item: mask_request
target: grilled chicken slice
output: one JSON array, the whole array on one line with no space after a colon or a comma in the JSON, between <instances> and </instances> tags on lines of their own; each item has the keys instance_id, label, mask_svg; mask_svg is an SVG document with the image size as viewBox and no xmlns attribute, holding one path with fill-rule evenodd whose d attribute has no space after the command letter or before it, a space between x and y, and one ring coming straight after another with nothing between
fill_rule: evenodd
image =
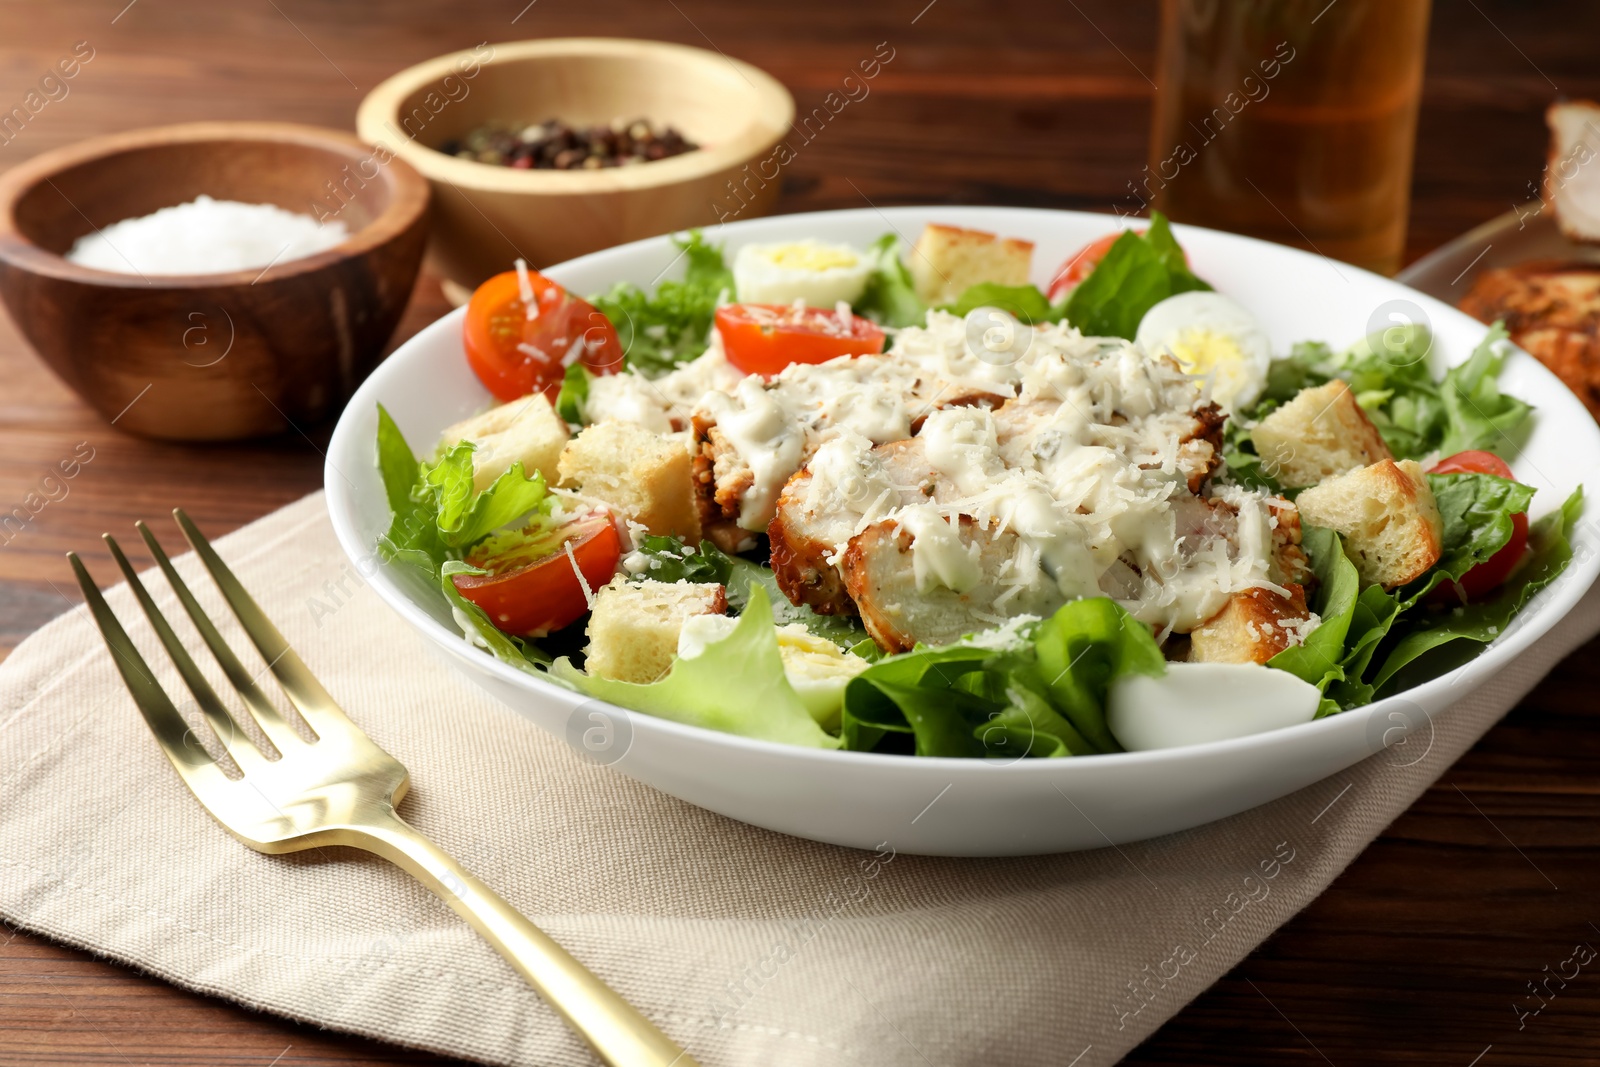
<instances>
[{"instance_id":1,"label":"grilled chicken slice","mask_svg":"<svg viewBox=\"0 0 1600 1067\"><path fill-rule=\"evenodd\" d=\"M1486 323L1502 319L1514 342L1540 360L1582 400L1596 418L1600 418L1600 263L1537 262L1483 272L1460 304L1460 309Z\"/></svg>"},{"instance_id":2,"label":"grilled chicken slice","mask_svg":"<svg viewBox=\"0 0 1600 1067\"><path fill-rule=\"evenodd\" d=\"M840 569L828 559L853 536L868 511L880 513L896 507L940 499L949 493L949 486L940 487L938 473L926 459L923 440L913 438L872 447L864 459L874 477L822 491L809 467L797 472L786 484L768 532L771 545L771 565L780 588L792 602L809 606L820 614L853 615L858 611L846 590Z\"/></svg>"},{"instance_id":3,"label":"grilled chicken slice","mask_svg":"<svg viewBox=\"0 0 1600 1067\"><path fill-rule=\"evenodd\" d=\"M1127 452L1131 442L1120 438L1115 427L1092 427L1087 441L1077 439L1084 420L1069 403L1054 400L1011 400L994 411L996 438L1008 466L1035 467L1052 459L1060 450L1072 443L1096 444ZM1214 402L1188 411L1175 411L1161 417L1179 443L1173 460L1185 476L1190 492L1198 492L1207 477L1221 462L1222 434L1227 417ZM1161 466L1168 457L1151 454L1140 465L1152 468Z\"/></svg>"},{"instance_id":4,"label":"grilled chicken slice","mask_svg":"<svg viewBox=\"0 0 1600 1067\"><path fill-rule=\"evenodd\" d=\"M845 587L859 609L863 624L879 648L891 653L907 651L919 643L946 644L974 632L989 629L1018 614L1048 615L1066 601L1059 589L1036 568L1021 587L1006 580L1012 575L1021 540L1013 529L996 533L967 516L960 516L957 536L966 548L977 546L978 583L960 594L942 585L919 589L913 555L913 534L890 519L873 524L851 539L841 563Z\"/></svg>"}]
</instances>

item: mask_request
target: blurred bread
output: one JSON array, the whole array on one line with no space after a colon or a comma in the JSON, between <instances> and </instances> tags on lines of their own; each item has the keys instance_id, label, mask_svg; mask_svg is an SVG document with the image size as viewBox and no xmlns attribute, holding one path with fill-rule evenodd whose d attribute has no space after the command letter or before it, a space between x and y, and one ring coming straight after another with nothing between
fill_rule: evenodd
<instances>
[{"instance_id":1,"label":"blurred bread","mask_svg":"<svg viewBox=\"0 0 1600 1067\"><path fill-rule=\"evenodd\" d=\"M1288 489L1315 485L1328 477L1393 458L1382 437L1357 402L1347 383L1337 379L1320 386L1304 389L1291 400L1262 419L1251 433L1263 470Z\"/></svg>"},{"instance_id":2,"label":"blurred bread","mask_svg":"<svg viewBox=\"0 0 1600 1067\"><path fill-rule=\"evenodd\" d=\"M1600 263L1533 262L1510 268L1486 270L1476 278L1460 309L1484 322L1503 321L1514 342L1544 363L1600 418ZM1600 158L1591 165L1600 172Z\"/></svg>"},{"instance_id":3,"label":"blurred bread","mask_svg":"<svg viewBox=\"0 0 1600 1067\"><path fill-rule=\"evenodd\" d=\"M559 486L580 489L584 496L604 501L630 520L646 527L653 534L676 536L691 544L699 542L701 527L694 491L693 466L688 437L682 434L658 434L636 424L622 421L607 421L587 426L561 450L559 460Z\"/></svg>"},{"instance_id":4,"label":"blurred bread","mask_svg":"<svg viewBox=\"0 0 1600 1067\"><path fill-rule=\"evenodd\" d=\"M629 581L621 574L597 592L587 630L586 671L595 676L643 685L657 680L668 671L676 655L680 635L685 619L700 614L725 614L727 605L723 585L709 583Z\"/></svg>"},{"instance_id":5,"label":"blurred bread","mask_svg":"<svg viewBox=\"0 0 1600 1067\"><path fill-rule=\"evenodd\" d=\"M475 489L481 492L519 460L529 476L538 470L551 485L556 481L559 457L569 438L568 427L541 392L500 405L448 427L441 436L441 447L448 448L462 441L472 441L476 446L473 456Z\"/></svg>"},{"instance_id":6,"label":"blurred bread","mask_svg":"<svg viewBox=\"0 0 1600 1067\"><path fill-rule=\"evenodd\" d=\"M1301 492L1295 500L1302 522L1338 531L1363 584L1378 584L1391 589L1417 579L1440 559L1442 524L1436 502L1420 466L1413 460L1386 460L1326 480Z\"/></svg>"},{"instance_id":7,"label":"blurred bread","mask_svg":"<svg viewBox=\"0 0 1600 1067\"><path fill-rule=\"evenodd\" d=\"M1033 242L1011 238L1000 238L991 233L931 223L926 226L908 257L907 263L918 296L929 306L953 303L972 285L989 282L1015 286L1027 284L1031 271Z\"/></svg>"},{"instance_id":8,"label":"blurred bread","mask_svg":"<svg viewBox=\"0 0 1600 1067\"><path fill-rule=\"evenodd\" d=\"M1600 104L1590 101L1562 101L1550 105L1546 112L1546 120L1551 135L1543 192L1545 203L1554 210L1559 230L1570 240L1581 242L1600 242Z\"/></svg>"}]
</instances>

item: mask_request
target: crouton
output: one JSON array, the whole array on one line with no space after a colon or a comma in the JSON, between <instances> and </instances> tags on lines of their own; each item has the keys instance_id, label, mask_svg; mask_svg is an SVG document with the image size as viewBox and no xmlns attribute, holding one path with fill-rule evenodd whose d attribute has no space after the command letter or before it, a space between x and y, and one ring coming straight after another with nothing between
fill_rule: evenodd
<instances>
[{"instance_id":1,"label":"crouton","mask_svg":"<svg viewBox=\"0 0 1600 1067\"><path fill-rule=\"evenodd\" d=\"M695 496L688 437L680 434L661 435L630 422L610 421L589 425L565 446L559 457L559 486L580 489L585 496L601 500L654 534L676 536L690 543L697 543L702 533Z\"/></svg>"},{"instance_id":2,"label":"crouton","mask_svg":"<svg viewBox=\"0 0 1600 1067\"><path fill-rule=\"evenodd\" d=\"M1011 238L1000 238L990 233L930 223L924 229L908 258L907 264L918 296L929 306L953 303L972 285L989 282L1013 286L1027 284L1031 272L1032 242Z\"/></svg>"},{"instance_id":3,"label":"crouton","mask_svg":"<svg viewBox=\"0 0 1600 1067\"><path fill-rule=\"evenodd\" d=\"M1544 201L1554 209L1560 232L1571 240L1579 242L1600 242L1600 168L1593 165L1600 152L1600 104L1590 101L1565 101L1551 104L1546 111L1546 122L1551 134L1543 192Z\"/></svg>"},{"instance_id":4,"label":"crouton","mask_svg":"<svg viewBox=\"0 0 1600 1067\"><path fill-rule=\"evenodd\" d=\"M441 436L441 446L447 448L465 440L477 445L473 455L475 490L482 491L517 461L521 461L528 476L538 470L550 484L556 480L558 459L569 438L567 424L556 413L543 393L535 393L495 407L448 427Z\"/></svg>"},{"instance_id":5,"label":"crouton","mask_svg":"<svg viewBox=\"0 0 1600 1067\"><path fill-rule=\"evenodd\" d=\"M1325 478L1393 458L1391 452L1345 382L1336 379L1321 386L1304 389L1290 401L1267 416L1251 432L1263 470L1289 489L1315 485Z\"/></svg>"},{"instance_id":6,"label":"crouton","mask_svg":"<svg viewBox=\"0 0 1600 1067\"><path fill-rule=\"evenodd\" d=\"M1419 465L1414 461L1386 460L1327 480L1300 493L1295 503L1303 522L1332 529L1341 534L1362 582L1393 588L1417 579L1440 559L1442 523L1435 499Z\"/></svg>"},{"instance_id":7,"label":"crouton","mask_svg":"<svg viewBox=\"0 0 1600 1067\"><path fill-rule=\"evenodd\" d=\"M1283 587L1291 594L1287 597L1271 589L1253 588L1234 595L1218 613L1190 633L1189 662L1247 663L1263 664L1298 640L1298 635L1310 616L1302 585L1291 584Z\"/></svg>"},{"instance_id":8,"label":"crouton","mask_svg":"<svg viewBox=\"0 0 1600 1067\"><path fill-rule=\"evenodd\" d=\"M724 614L727 606L724 586L712 583L630 581L620 575L597 592L587 630L586 670L594 676L640 684L654 682L667 672L675 658L684 621L693 615Z\"/></svg>"}]
</instances>

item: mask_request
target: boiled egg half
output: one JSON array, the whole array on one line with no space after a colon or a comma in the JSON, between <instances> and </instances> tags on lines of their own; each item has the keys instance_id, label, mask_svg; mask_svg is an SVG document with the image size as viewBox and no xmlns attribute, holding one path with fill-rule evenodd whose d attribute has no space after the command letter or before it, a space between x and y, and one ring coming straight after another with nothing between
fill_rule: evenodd
<instances>
[{"instance_id":1,"label":"boiled egg half","mask_svg":"<svg viewBox=\"0 0 1600 1067\"><path fill-rule=\"evenodd\" d=\"M1186 746L1262 733L1313 720L1321 703L1319 689L1288 672L1255 664L1205 663L1170 663L1162 676L1127 675L1112 683L1107 697L1106 718L1108 729L1126 750L1139 751Z\"/></svg>"},{"instance_id":2,"label":"boiled egg half","mask_svg":"<svg viewBox=\"0 0 1600 1067\"><path fill-rule=\"evenodd\" d=\"M871 259L849 246L810 240L783 243L747 245L739 249L734 259L733 272L739 303L788 304L800 299L812 307L833 308L841 301L852 304L863 294L872 266Z\"/></svg>"},{"instance_id":3,"label":"boiled egg half","mask_svg":"<svg viewBox=\"0 0 1600 1067\"><path fill-rule=\"evenodd\" d=\"M1213 291L1189 291L1172 296L1152 306L1140 322L1135 339L1149 356L1171 355L1187 373L1206 379L1212 399L1231 413L1250 404L1258 397L1266 382L1271 356L1271 342L1255 318L1239 302Z\"/></svg>"}]
</instances>

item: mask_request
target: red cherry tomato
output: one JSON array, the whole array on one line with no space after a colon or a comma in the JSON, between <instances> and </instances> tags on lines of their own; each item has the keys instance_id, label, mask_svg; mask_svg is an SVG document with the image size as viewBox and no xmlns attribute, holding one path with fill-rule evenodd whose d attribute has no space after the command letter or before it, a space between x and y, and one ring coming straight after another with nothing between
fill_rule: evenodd
<instances>
[{"instance_id":1,"label":"red cherry tomato","mask_svg":"<svg viewBox=\"0 0 1600 1067\"><path fill-rule=\"evenodd\" d=\"M869 320L850 314L846 322L836 311L788 305L736 304L717 308L714 320L729 363L748 374L775 375L792 363L820 363L842 356L882 353L885 339L884 331Z\"/></svg>"},{"instance_id":2,"label":"red cherry tomato","mask_svg":"<svg viewBox=\"0 0 1600 1067\"><path fill-rule=\"evenodd\" d=\"M1526 550L1529 524L1526 512L1512 515L1513 531L1506 545L1487 560L1466 572L1458 582L1446 582L1439 587L1442 600L1453 602L1480 597L1500 586L1508 577ZM1513 472L1500 457L1485 451L1469 450L1441 459L1429 469L1429 473L1442 474L1479 473L1514 480Z\"/></svg>"},{"instance_id":3,"label":"red cherry tomato","mask_svg":"<svg viewBox=\"0 0 1600 1067\"><path fill-rule=\"evenodd\" d=\"M540 637L578 621L589 609L584 585L592 592L610 582L621 556L621 540L610 517L599 513L564 528L550 539L533 539L508 552L490 557L468 553L467 562L490 572L483 575L457 575L451 579L463 597L484 610L497 628L515 636Z\"/></svg>"},{"instance_id":4,"label":"red cherry tomato","mask_svg":"<svg viewBox=\"0 0 1600 1067\"><path fill-rule=\"evenodd\" d=\"M500 401L510 401L540 390L554 403L568 365L578 359L594 374L611 374L621 369L623 352L614 327L600 311L536 272L527 272L535 313L530 317L518 273L512 270L489 279L475 291L468 306L463 338L468 363L484 384Z\"/></svg>"},{"instance_id":5,"label":"red cherry tomato","mask_svg":"<svg viewBox=\"0 0 1600 1067\"><path fill-rule=\"evenodd\" d=\"M1058 301L1064 294L1080 283L1090 274L1117 239L1122 236L1123 230L1106 235L1086 245L1061 265L1049 285L1048 296L1052 302Z\"/></svg>"},{"instance_id":6,"label":"red cherry tomato","mask_svg":"<svg viewBox=\"0 0 1600 1067\"><path fill-rule=\"evenodd\" d=\"M1439 460L1429 468L1429 473L1440 474L1465 473L1477 473L1488 474L1511 480L1516 480L1512 470L1501 458L1490 452L1470 449Z\"/></svg>"}]
</instances>

